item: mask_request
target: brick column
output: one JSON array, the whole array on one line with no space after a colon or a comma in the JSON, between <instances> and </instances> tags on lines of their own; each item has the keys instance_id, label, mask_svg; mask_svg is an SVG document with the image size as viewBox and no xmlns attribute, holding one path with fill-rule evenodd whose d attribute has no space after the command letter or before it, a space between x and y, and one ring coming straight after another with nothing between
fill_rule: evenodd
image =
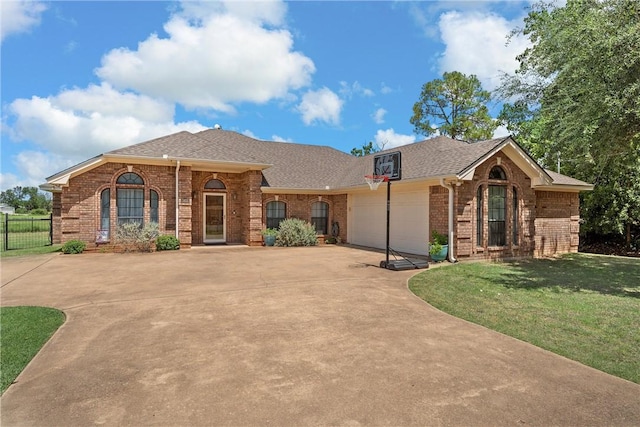
<instances>
[{"instance_id":1,"label":"brick column","mask_svg":"<svg viewBox=\"0 0 640 427\"><path fill-rule=\"evenodd\" d=\"M191 167L181 166L179 173L179 190L178 211L179 237L181 247L191 248L192 239L192 174Z\"/></svg>"},{"instance_id":2,"label":"brick column","mask_svg":"<svg viewBox=\"0 0 640 427\"><path fill-rule=\"evenodd\" d=\"M262 181L262 176L261 171L250 171L248 174L248 180L249 184L248 189L248 196L247 198L249 206L248 213L248 221L244 222L248 225L248 231L246 235L246 244L252 246L258 246L262 244L262 237L261 233L262 227L262 194L260 189Z\"/></svg>"}]
</instances>

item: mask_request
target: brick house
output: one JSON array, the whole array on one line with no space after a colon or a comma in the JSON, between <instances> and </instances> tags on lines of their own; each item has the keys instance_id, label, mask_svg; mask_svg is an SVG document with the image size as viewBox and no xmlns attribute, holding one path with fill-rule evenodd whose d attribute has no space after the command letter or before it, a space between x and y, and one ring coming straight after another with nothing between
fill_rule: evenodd
<instances>
[{"instance_id":1,"label":"brick house","mask_svg":"<svg viewBox=\"0 0 640 427\"><path fill-rule=\"evenodd\" d=\"M277 226L283 218L297 217L313 223L320 237L335 235L345 242L384 249L386 225L386 194L384 190L370 191L363 177L373 171L373 156L355 157L329 147L263 141L220 129L210 129L197 133L181 132L105 153L51 176L40 188L53 193L54 242L61 243L74 239L93 243L111 240L118 223L157 221L163 234L176 234L182 246L229 243L262 245L261 229ZM395 250L425 255L432 229L453 236L450 245L452 257L460 259L542 256L577 251L579 227L579 192L593 189L589 184L543 169L510 137L469 144L444 137L439 137L392 149L402 154L402 180L392 182L390 244Z\"/></svg>"}]
</instances>

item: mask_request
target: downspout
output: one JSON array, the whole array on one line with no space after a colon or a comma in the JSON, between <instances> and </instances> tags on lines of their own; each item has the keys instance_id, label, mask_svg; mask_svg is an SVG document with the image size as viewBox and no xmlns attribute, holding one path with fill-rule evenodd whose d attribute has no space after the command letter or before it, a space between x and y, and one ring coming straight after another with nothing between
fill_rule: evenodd
<instances>
[{"instance_id":1,"label":"downspout","mask_svg":"<svg viewBox=\"0 0 640 427\"><path fill-rule=\"evenodd\" d=\"M175 181L175 218L176 222L175 229L175 236L179 241L179 178L180 162L178 159L176 164Z\"/></svg>"},{"instance_id":2,"label":"downspout","mask_svg":"<svg viewBox=\"0 0 640 427\"><path fill-rule=\"evenodd\" d=\"M454 190L453 185L449 183L445 183L444 178L440 178L440 185L448 189L449 190L448 217L448 234L449 236L448 240L449 244L448 253L448 260L452 263L458 262L457 261L454 255L455 246L454 245Z\"/></svg>"}]
</instances>

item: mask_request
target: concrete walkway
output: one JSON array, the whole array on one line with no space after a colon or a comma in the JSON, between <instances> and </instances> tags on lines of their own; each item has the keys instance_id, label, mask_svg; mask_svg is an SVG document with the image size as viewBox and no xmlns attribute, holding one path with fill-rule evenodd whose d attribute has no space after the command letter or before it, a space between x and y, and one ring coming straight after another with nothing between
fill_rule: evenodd
<instances>
[{"instance_id":1,"label":"concrete walkway","mask_svg":"<svg viewBox=\"0 0 640 427\"><path fill-rule=\"evenodd\" d=\"M54 255L2 260L2 305L38 305L58 307L67 314L66 322L1 399L1 426L174 425L188 426L389 425L533 426L640 425L640 387L502 335L441 313L410 294L405 282L414 272L393 272L376 268L382 254L352 248L328 245L314 248L199 248L171 253Z\"/></svg>"}]
</instances>

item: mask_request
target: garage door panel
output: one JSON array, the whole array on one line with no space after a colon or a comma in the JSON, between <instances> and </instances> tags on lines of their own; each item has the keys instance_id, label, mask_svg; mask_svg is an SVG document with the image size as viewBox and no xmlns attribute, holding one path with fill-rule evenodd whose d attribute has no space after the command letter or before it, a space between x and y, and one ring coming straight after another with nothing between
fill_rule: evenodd
<instances>
[{"instance_id":1,"label":"garage door panel","mask_svg":"<svg viewBox=\"0 0 640 427\"><path fill-rule=\"evenodd\" d=\"M421 254L426 254L428 238L428 191L396 192L392 189L391 200L390 227L390 246L397 251ZM351 196L350 225L350 241L354 244L384 249L386 242L386 191L377 191L372 193L355 194Z\"/></svg>"}]
</instances>

